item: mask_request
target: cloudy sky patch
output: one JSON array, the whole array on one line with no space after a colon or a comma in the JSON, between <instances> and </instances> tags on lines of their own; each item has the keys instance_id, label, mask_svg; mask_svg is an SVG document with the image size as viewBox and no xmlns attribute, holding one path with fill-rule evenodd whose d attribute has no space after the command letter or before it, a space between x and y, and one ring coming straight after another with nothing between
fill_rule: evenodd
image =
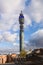
<instances>
[{"instance_id":1,"label":"cloudy sky patch","mask_svg":"<svg viewBox=\"0 0 43 65\"><path fill-rule=\"evenodd\" d=\"M22 9L25 18L24 25L24 40L25 44L24 45L26 49L29 45L29 48L31 44L32 45L34 46L34 42L37 46L37 47L41 47L39 46L43 47L43 0L0 0L0 44L1 44L0 48L3 47L3 43L5 46L4 45L5 49L7 45L5 44L8 44L10 49L10 47L13 48L11 47L16 47L17 44L18 46L19 42L19 29L20 31L19 24L19 19L18 21L20 12ZM25 42L26 40L27 42L28 43ZM14 44L15 42L16 44L16 45Z\"/></svg>"}]
</instances>

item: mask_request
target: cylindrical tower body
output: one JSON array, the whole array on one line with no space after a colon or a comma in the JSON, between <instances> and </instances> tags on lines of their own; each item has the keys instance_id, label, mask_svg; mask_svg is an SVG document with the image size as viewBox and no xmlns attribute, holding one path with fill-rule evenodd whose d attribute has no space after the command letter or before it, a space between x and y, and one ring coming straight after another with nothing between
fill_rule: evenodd
<instances>
[{"instance_id":1,"label":"cylindrical tower body","mask_svg":"<svg viewBox=\"0 0 43 65\"><path fill-rule=\"evenodd\" d=\"M24 48L24 17L21 11L19 18L20 30L20 53Z\"/></svg>"}]
</instances>

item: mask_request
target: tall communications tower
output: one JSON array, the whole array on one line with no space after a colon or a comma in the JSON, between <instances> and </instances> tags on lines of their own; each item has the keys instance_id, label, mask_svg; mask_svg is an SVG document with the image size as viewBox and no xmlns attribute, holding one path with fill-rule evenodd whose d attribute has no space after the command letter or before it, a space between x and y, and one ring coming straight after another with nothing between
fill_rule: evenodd
<instances>
[{"instance_id":1,"label":"tall communications tower","mask_svg":"<svg viewBox=\"0 0 43 65\"><path fill-rule=\"evenodd\" d=\"M22 11L21 12L19 18L20 30L20 53L24 48L24 17Z\"/></svg>"}]
</instances>

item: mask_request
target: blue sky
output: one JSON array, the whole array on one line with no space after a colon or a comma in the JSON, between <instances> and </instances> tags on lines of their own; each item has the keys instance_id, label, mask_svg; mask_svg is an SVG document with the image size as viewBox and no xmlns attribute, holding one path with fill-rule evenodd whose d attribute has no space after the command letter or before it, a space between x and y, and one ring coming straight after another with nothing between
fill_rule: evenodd
<instances>
[{"instance_id":1,"label":"blue sky","mask_svg":"<svg viewBox=\"0 0 43 65\"><path fill-rule=\"evenodd\" d=\"M41 39L43 39L43 0L0 0L0 48L2 49L6 49L7 47L7 49L11 48L11 49L16 47L17 49L14 50L18 51L17 50L19 47L19 21L18 20L20 12L22 9L24 16L25 19L24 24L24 42L25 44L24 45L27 50L27 47L30 47L28 49L34 46L34 48L37 43L37 45L36 47L42 47L43 47L43 41ZM36 41L39 40L39 42ZM35 39L35 43L34 41ZM39 38L40 37L40 40ZM39 46L38 45L38 43L39 45ZM40 44L39 43L40 42Z\"/></svg>"}]
</instances>

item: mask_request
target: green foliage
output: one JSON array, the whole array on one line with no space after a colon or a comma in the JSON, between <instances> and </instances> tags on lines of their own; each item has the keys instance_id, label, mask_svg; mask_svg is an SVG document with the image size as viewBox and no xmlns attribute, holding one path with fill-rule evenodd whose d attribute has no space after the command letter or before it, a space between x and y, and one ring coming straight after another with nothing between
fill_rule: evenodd
<instances>
[{"instance_id":1,"label":"green foliage","mask_svg":"<svg viewBox=\"0 0 43 65\"><path fill-rule=\"evenodd\" d=\"M20 57L24 58L25 57L26 57L27 52L24 50L23 49L20 53Z\"/></svg>"}]
</instances>

